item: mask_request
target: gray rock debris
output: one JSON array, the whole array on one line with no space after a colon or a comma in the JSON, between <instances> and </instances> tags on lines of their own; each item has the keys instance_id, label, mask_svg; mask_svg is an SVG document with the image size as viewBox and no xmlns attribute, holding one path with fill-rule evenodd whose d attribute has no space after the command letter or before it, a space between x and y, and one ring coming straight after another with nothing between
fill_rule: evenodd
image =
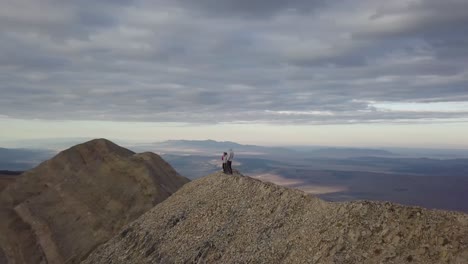
<instances>
[{"instance_id":1,"label":"gray rock debris","mask_svg":"<svg viewBox=\"0 0 468 264\"><path fill-rule=\"evenodd\" d=\"M84 263L270 263L468 263L468 214L425 209L388 203L363 201L339 203L329 203L299 191L266 183L238 174L232 176L216 173L187 184L166 200L123 229L118 235L92 253Z\"/></svg>"}]
</instances>

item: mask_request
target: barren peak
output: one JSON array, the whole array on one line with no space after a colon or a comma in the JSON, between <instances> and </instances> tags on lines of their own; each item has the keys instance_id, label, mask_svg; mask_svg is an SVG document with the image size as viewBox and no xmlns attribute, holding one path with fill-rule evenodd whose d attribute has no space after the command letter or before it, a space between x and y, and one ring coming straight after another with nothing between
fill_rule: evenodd
<instances>
[{"instance_id":1,"label":"barren peak","mask_svg":"<svg viewBox=\"0 0 468 264\"><path fill-rule=\"evenodd\" d=\"M94 139L75 146L76 147L84 146L84 147L110 151L110 152L115 151L119 151L123 149L127 150L126 149L116 144L109 140L102 138L98 138L100 139Z\"/></svg>"},{"instance_id":2,"label":"barren peak","mask_svg":"<svg viewBox=\"0 0 468 264\"><path fill-rule=\"evenodd\" d=\"M418 207L409 207L389 203L361 201L344 203L329 203L302 192L259 181L239 174L229 175L217 173L189 182L170 197L129 225L118 235L92 253L84 263L299 263L464 263L468 256L468 216L460 213L422 209Z\"/></svg>"},{"instance_id":3,"label":"barren peak","mask_svg":"<svg viewBox=\"0 0 468 264\"><path fill-rule=\"evenodd\" d=\"M130 156L136 153L129 150L119 146L116 144L104 138L94 139L87 142L76 145L64 151L63 153L70 153L77 152L85 154L91 154L89 153L101 155L114 154L121 156Z\"/></svg>"},{"instance_id":4,"label":"barren peak","mask_svg":"<svg viewBox=\"0 0 468 264\"><path fill-rule=\"evenodd\" d=\"M115 235L120 228L168 197L189 180L179 175L171 166L156 155L149 153L138 155L105 139L96 139L72 147L20 176L18 180L0 192L0 255L0 263L77 263L86 256L97 246Z\"/></svg>"}]
</instances>

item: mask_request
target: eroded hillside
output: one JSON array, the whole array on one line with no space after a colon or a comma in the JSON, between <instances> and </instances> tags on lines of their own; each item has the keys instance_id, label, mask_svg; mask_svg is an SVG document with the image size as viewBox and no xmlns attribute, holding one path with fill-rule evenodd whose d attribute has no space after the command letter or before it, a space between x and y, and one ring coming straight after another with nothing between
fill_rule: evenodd
<instances>
[{"instance_id":1,"label":"eroded hillside","mask_svg":"<svg viewBox=\"0 0 468 264\"><path fill-rule=\"evenodd\" d=\"M62 152L30 171L24 173L13 183L7 186L0 194L0 258L12 263L78 263L94 249L114 235L125 225L168 197L188 181L157 155L152 153L136 154L107 140L99 139L78 145Z\"/></svg>"}]
</instances>

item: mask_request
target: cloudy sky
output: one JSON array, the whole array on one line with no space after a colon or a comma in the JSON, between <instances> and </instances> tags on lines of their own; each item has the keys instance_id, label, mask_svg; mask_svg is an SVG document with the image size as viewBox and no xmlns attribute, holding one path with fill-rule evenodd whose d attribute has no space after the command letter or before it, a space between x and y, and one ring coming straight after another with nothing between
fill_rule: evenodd
<instances>
[{"instance_id":1,"label":"cloudy sky","mask_svg":"<svg viewBox=\"0 0 468 264\"><path fill-rule=\"evenodd\" d=\"M175 138L232 140L251 143L358 145L440 146L468 147L468 26L468 0L401 0L387 1L365 0L248 0L26 0L0 0L0 141L36 138L75 137L105 137L147 141Z\"/></svg>"}]
</instances>

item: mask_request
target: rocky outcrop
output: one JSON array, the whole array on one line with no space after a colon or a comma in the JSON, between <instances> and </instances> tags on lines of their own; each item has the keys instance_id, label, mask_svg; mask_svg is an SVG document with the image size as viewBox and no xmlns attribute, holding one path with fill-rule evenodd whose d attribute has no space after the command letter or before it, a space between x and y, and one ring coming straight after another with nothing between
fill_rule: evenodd
<instances>
[{"instance_id":1,"label":"rocky outcrop","mask_svg":"<svg viewBox=\"0 0 468 264\"><path fill-rule=\"evenodd\" d=\"M329 203L299 191L270 184L237 174L233 176L216 173L184 185L180 190L127 226L117 235L92 253L83 263L87 264L106 263L269 263L455 263L463 264L468 260L468 215L454 212L431 210L388 203L363 201L340 203Z\"/></svg>"},{"instance_id":2,"label":"rocky outcrop","mask_svg":"<svg viewBox=\"0 0 468 264\"><path fill-rule=\"evenodd\" d=\"M136 154L105 139L97 139L76 146L64 151L30 171L19 176L15 182L8 185L0 194L0 259L5 259L10 263L79 263L94 249L117 233L122 227L167 198L190 180L181 176L167 163L157 155L152 153Z\"/></svg>"}]
</instances>

